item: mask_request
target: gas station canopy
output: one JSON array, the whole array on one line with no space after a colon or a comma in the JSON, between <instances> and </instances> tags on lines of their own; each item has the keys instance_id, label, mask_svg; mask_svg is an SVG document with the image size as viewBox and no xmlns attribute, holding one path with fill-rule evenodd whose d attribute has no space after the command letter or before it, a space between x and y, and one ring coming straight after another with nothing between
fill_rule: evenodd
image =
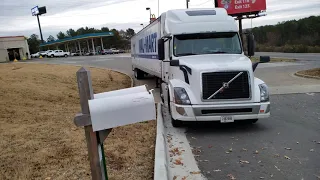
<instances>
[{"instance_id":1,"label":"gas station canopy","mask_svg":"<svg viewBox=\"0 0 320 180\"><path fill-rule=\"evenodd\" d=\"M49 42L41 44L40 47L43 47L51 45L56 45L65 43L75 41L83 40L88 39L99 38L104 37L113 36L113 33L111 32L105 32L101 33L94 33L81 35L67 38L59 40Z\"/></svg>"}]
</instances>

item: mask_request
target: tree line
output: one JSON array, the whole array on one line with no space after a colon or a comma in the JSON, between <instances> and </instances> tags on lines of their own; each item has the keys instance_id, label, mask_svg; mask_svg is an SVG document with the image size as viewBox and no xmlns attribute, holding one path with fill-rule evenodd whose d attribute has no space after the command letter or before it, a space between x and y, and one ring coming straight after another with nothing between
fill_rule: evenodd
<instances>
[{"instance_id":1,"label":"tree line","mask_svg":"<svg viewBox=\"0 0 320 180\"><path fill-rule=\"evenodd\" d=\"M257 51L272 51L281 52L314 53L320 53L320 16L312 16L298 20L292 20L279 23L275 25L269 25L258 27L251 29L252 33L254 34L257 45Z\"/></svg>"},{"instance_id":2,"label":"tree line","mask_svg":"<svg viewBox=\"0 0 320 180\"><path fill-rule=\"evenodd\" d=\"M253 28L251 31L255 36L256 44L256 51L282 52L311 53L320 53L320 16L312 16L298 20L292 20L279 23L275 25L267 25ZM132 29L122 30L110 29L107 27L103 27L100 29L86 27L82 27L76 30L70 29L65 32L59 32L55 37L51 35L47 38L46 42L48 42L90 33L113 32L114 36L110 37L103 37L104 47L109 48L130 49L130 39L136 32ZM31 53L39 52L39 46L41 42L35 33L28 38L29 47ZM87 47L86 42L82 40L81 45L83 47ZM100 46L100 41L95 41L96 46ZM64 45L60 45L58 49L64 49Z\"/></svg>"},{"instance_id":3,"label":"tree line","mask_svg":"<svg viewBox=\"0 0 320 180\"><path fill-rule=\"evenodd\" d=\"M57 40L61 40L66 38L73 37L86 34L93 33L112 32L114 36L107 37L103 37L103 40L104 48L130 49L130 41L131 37L135 35L135 31L133 29L129 28L125 30L121 30L119 31L115 29L110 29L107 27L103 27L100 29L91 28L87 27L82 27L76 30L75 30L71 28L66 31L65 33L61 31L56 35L56 39L54 36L50 35L44 42L51 42ZM29 45L30 53L35 53L39 51L40 49L41 40L40 40L38 35L34 34L32 34L27 40ZM81 47L87 47L86 41L80 41L81 45ZM100 46L100 40L94 40L95 46ZM49 46L41 50L52 49L56 49L56 46L52 47ZM57 46L60 49L64 49L64 45L62 44ZM90 42L90 47L91 45L91 40ZM71 46L73 45L71 42Z\"/></svg>"}]
</instances>

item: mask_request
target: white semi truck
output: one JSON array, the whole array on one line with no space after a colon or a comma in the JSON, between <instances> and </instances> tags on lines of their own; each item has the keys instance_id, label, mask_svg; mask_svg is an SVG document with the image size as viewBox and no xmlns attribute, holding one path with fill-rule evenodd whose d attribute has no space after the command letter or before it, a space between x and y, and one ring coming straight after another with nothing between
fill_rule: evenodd
<instances>
[{"instance_id":1,"label":"white semi truck","mask_svg":"<svg viewBox=\"0 0 320 180\"><path fill-rule=\"evenodd\" d=\"M223 8L215 8L213 9L194 9L170 10L164 13L156 20L139 32L131 39L132 67L134 71L135 78L142 79L145 74L150 74L155 76L161 80L160 90L162 102L169 108L172 119L172 125L175 127L180 126L182 121L218 121L225 123L241 120L247 120L255 123L260 119L270 117L270 107L268 87L263 81L253 76L258 63L253 63L244 53L243 47L236 22ZM254 56L254 38L250 33L247 37L248 51L247 56ZM270 61L270 58L261 58L261 63Z\"/></svg>"}]
</instances>

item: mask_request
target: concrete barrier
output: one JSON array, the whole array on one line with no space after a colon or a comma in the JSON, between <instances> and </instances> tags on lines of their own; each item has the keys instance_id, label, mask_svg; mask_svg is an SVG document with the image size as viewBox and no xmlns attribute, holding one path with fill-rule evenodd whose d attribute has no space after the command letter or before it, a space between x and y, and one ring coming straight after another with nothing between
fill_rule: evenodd
<instances>
[{"instance_id":1,"label":"concrete barrier","mask_svg":"<svg viewBox=\"0 0 320 180\"><path fill-rule=\"evenodd\" d=\"M160 103L158 103L157 106L157 130L156 141L155 156L154 175L154 180L167 180L169 179L168 172L168 165L166 153L166 144L164 128L162 113L162 107Z\"/></svg>"}]
</instances>

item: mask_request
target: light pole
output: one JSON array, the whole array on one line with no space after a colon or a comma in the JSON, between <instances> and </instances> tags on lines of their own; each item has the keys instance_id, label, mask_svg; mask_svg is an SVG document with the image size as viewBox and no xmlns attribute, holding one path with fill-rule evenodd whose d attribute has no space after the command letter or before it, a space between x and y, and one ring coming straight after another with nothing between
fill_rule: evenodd
<instances>
[{"instance_id":1,"label":"light pole","mask_svg":"<svg viewBox=\"0 0 320 180\"><path fill-rule=\"evenodd\" d=\"M150 15L149 16L149 20L151 24L151 17L152 13L151 12L151 8L147 7L146 10L149 10Z\"/></svg>"},{"instance_id":2,"label":"light pole","mask_svg":"<svg viewBox=\"0 0 320 180\"><path fill-rule=\"evenodd\" d=\"M189 4L190 0L186 0L186 4L187 10L189 8Z\"/></svg>"},{"instance_id":3,"label":"light pole","mask_svg":"<svg viewBox=\"0 0 320 180\"><path fill-rule=\"evenodd\" d=\"M39 18L39 15L36 15L37 17L38 24L41 38L41 43L44 43L42 32Z\"/></svg>"},{"instance_id":4,"label":"light pole","mask_svg":"<svg viewBox=\"0 0 320 180\"><path fill-rule=\"evenodd\" d=\"M40 7L36 6L35 7L31 9L32 15L33 16L37 16L37 19L40 33L41 41L41 43L44 43L42 32L40 23L39 16L43 14L46 14L46 9L45 5L44 7Z\"/></svg>"}]
</instances>

